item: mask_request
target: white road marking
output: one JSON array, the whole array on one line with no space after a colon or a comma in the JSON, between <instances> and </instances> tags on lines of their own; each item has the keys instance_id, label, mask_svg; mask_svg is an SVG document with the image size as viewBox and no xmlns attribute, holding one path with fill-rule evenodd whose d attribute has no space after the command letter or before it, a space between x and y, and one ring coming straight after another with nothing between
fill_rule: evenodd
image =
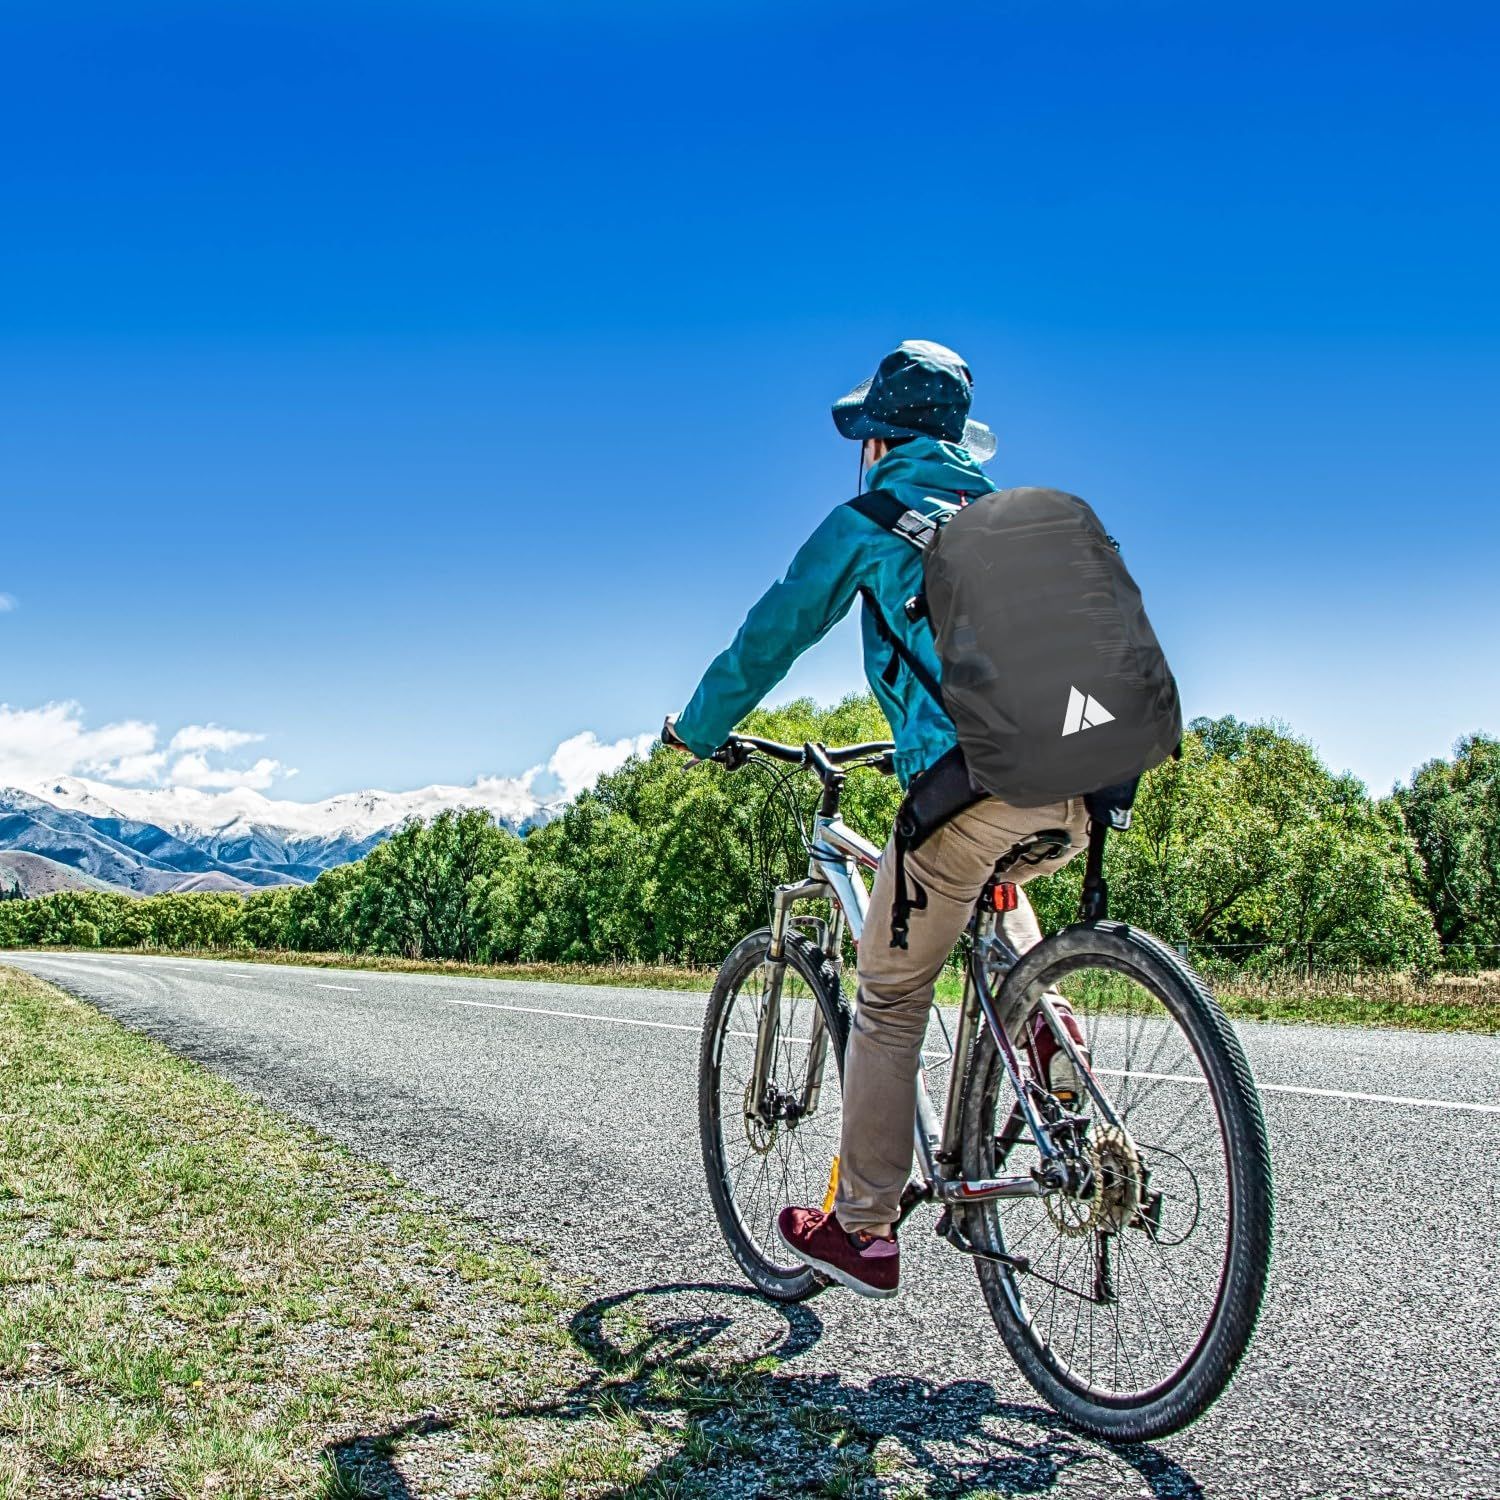
<instances>
[{"instance_id":1,"label":"white road marking","mask_svg":"<svg viewBox=\"0 0 1500 1500\"><path fill-rule=\"evenodd\" d=\"M351 993L361 993L358 989L354 987L333 984L314 982L314 987L330 990L336 990Z\"/></svg>"},{"instance_id":2,"label":"white road marking","mask_svg":"<svg viewBox=\"0 0 1500 1500\"><path fill-rule=\"evenodd\" d=\"M1500 1103L1449 1100L1426 1097L1387 1095L1357 1091L1257 1082L1259 1092L1337 1099L1358 1102L1500 1115ZM434 997L440 1003L515 1013L693 1033L701 1032L701 1026L608 1015L512 1005L502 1003ZM1100 1069L1100 1075L1139 1078L1155 1081L1203 1084L1203 1078L1183 1075ZM59 955L53 962L64 961L68 958L92 959L96 966L105 967L100 961L114 955ZM225 970L220 975L257 980L264 976L256 972ZM355 988L315 982L316 987L359 993ZM173 966L198 968L209 961ZM941 1056L924 1052L923 1056Z\"/></svg>"},{"instance_id":3,"label":"white road marking","mask_svg":"<svg viewBox=\"0 0 1500 1500\"><path fill-rule=\"evenodd\" d=\"M525 1014L610 1023L656 1029L665 1029L696 1033L702 1030L700 1026L652 1021L643 1019L554 1010L550 1009L438 997L440 1003L477 1008L483 1008Z\"/></svg>"},{"instance_id":4,"label":"white road marking","mask_svg":"<svg viewBox=\"0 0 1500 1500\"><path fill-rule=\"evenodd\" d=\"M1356 1091L1256 1082L1256 1088L1263 1093L1276 1093L1347 1100L1351 1101L1486 1113L1500 1114L1500 1104L1445 1100L1426 1097L1386 1095ZM1203 1085L1206 1081L1200 1076L1167 1074L1107 1069L1096 1070L1100 1076L1125 1077L1155 1081Z\"/></svg>"},{"instance_id":5,"label":"white road marking","mask_svg":"<svg viewBox=\"0 0 1500 1500\"><path fill-rule=\"evenodd\" d=\"M1500 1104L1496 1104L1386 1095L1300 1086L1257 1083L1259 1091L1343 1099L1364 1102L1500 1114ZM499 1003L439 998L441 1003L534 1015L699 1033L702 1027L634 1018L509 1005ZM1201 1084L1204 1080L1186 1075L1174 1075L1099 1069L1100 1074L1122 1077L1127 1076L1152 1080Z\"/></svg>"}]
</instances>

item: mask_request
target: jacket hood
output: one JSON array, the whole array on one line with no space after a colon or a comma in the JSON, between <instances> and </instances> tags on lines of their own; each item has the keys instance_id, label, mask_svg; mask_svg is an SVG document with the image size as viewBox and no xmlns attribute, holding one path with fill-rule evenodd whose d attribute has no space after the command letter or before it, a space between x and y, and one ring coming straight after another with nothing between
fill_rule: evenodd
<instances>
[{"instance_id":1,"label":"jacket hood","mask_svg":"<svg viewBox=\"0 0 1500 1500\"><path fill-rule=\"evenodd\" d=\"M910 490L934 491L947 495L988 493L996 488L965 448L955 443L920 435L891 451L868 471L865 482L868 489L893 489L903 493Z\"/></svg>"}]
</instances>

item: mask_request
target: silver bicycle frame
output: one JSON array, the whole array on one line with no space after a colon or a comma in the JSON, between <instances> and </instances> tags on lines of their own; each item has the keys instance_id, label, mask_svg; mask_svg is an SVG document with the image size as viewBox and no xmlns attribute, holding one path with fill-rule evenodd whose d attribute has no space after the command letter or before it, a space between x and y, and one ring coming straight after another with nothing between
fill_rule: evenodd
<instances>
[{"instance_id":1,"label":"silver bicycle frame","mask_svg":"<svg viewBox=\"0 0 1500 1500\"><path fill-rule=\"evenodd\" d=\"M1040 1196L1047 1190L1035 1174L964 1181L959 1172L962 1088L981 1018L989 1025L1019 1109L1042 1158L1041 1178L1061 1159L1031 1102L1014 1045L1000 1024L988 986L975 980L981 967L978 956L968 969L952 1051L947 1099L941 1123L918 1071L914 1139L917 1159L926 1188L940 1203L971 1204L999 1198ZM815 819L807 878L775 889L773 901L769 950L770 970L758 1021L755 1063L749 1109L756 1113L765 1097L772 1050L778 1031L786 936L796 905L813 900L829 900L833 920L818 923L824 953L839 965L845 926L857 946L863 936L870 898L859 869L876 870L881 852L837 817L820 814ZM808 1115L817 1108L825 1070L828 1038L820 1010L815 1010L810 1042L811 1054L800 1112ZM998 934L994 911L980 910L974 953L1012 964L1017 957ZM1062 1043L1078 1063L1065 1028L1057 1027ZM1079 1071L1093 1084L1085 1064Z\"/></svg>"}]
</instances>

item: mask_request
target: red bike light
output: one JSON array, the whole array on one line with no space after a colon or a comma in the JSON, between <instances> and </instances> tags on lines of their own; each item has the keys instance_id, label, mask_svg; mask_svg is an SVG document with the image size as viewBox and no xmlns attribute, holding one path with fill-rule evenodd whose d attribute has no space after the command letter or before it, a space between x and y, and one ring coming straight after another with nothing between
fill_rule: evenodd
<instances>
[{"instance_id":1,"label":"red bike light","mask_svg":"<svg viewBox=\"0 0 1500 1500\"><path fill-rule=\"evenodd\" d=\"M1008 912L1016 910L1018 905L1018 888L1014 882L996 882L992 889L992 900L994 909L998 912Z\"/></svg>"}]
</instances>

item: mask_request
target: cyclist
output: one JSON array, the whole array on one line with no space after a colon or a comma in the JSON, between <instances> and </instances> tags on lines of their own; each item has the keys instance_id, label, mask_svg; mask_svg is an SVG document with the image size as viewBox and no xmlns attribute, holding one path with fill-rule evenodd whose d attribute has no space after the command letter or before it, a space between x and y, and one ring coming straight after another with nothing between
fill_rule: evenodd
<instances>
[{"instance_id":1,"label":"cyclist","mask_svg":"<svg viewBox=\"0 0 1500 1500\"><path fill-rule=\"evenodd\" d=\"M900 1279L895 1223L912 1164L916 1079L936 980L998 858L1026 835L1048 828L1068 829L1072 844L1059 858L1014 872L1017 881L1056 869L1086 841L1083 799L1024 809L984 797L959 812L907 858L908 879L926 891L926 902L912 908L906 947L892 946L891 916L895 877L889 844L876 878L858 961L858 990L845 1070L839 1176L834 1212L789 1205L780 1215L778 1230L792 1255L858 1293L879 1297L894 1295ZM923 586L918 551L845 504L835 508L798 552L785 575L754 605L733 642L708 668L687 707L664 725L663 740L706 758L783 677L798 656L819 640L864 596L863 641L865 673L893 731L896 771L903 787L955 748L956 736L951 720L894 653L886 632L894 630L934 677L940 669L929 625L909 622L903 607ZM959 354L933 342L911 339L883 358L874 375L833 406L834 425L845 438L860 442L863 483L896 494L904 506L938 517L995 488L980 468L997 447L990 428L969 419L973 376ZM1034 1064L1060 1099L1078 1095L1076 1072L1042 1023L1026 1038ZM1016 909L1003 918L1007 940L1020 952L1041 940L1036 917L1022 893ZM1067 1003L1053 997L1079 1046L1085 1038Z\"/></svg>"}]
</instances>

